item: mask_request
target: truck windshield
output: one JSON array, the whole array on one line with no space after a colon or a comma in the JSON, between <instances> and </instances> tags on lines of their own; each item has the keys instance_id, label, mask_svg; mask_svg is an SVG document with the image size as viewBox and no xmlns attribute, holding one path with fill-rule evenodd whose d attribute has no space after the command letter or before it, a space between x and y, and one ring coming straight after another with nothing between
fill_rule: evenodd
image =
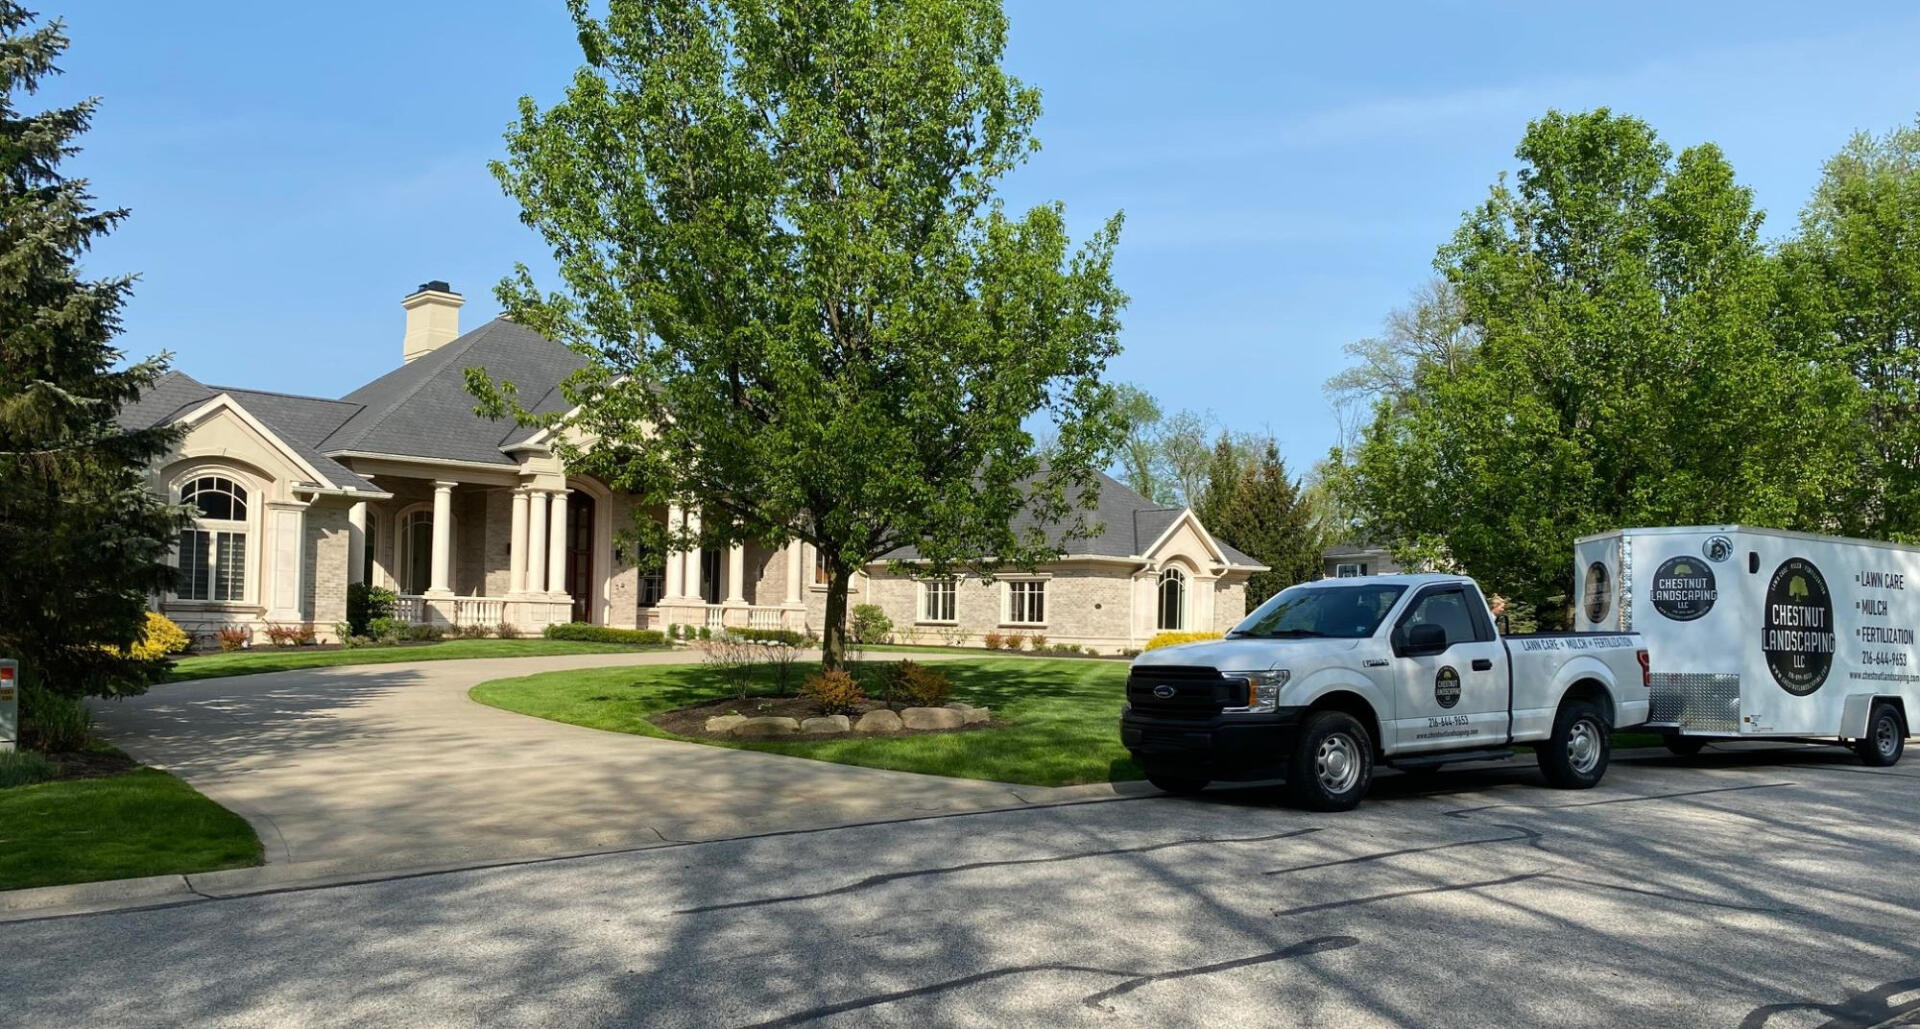
<instances>
[{"instance_id":1,"label":"truck windshield","mask_svg":"<svg viewBox=\"0 0 1920 1029\"><path fill-rule=\"evenodd\" d=\"M1296 586L1286 589L1261 605L1227 634L1227 638L1366 638L1373 634L1406 587L1399 584L1376 583L1362 585L1327 587Z\"/></svg>"}]
</instances>

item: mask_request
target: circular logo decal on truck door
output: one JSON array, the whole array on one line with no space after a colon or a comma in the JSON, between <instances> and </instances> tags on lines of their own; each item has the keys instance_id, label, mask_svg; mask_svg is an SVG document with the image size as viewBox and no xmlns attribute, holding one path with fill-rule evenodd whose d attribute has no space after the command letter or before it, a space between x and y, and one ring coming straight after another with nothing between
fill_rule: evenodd
<instances>
[{"instance_id":1,"label":"circular logo decal on truck door","mask_svg":"<svg viewBox=\"0 0 1920 1029\"><path fill-rule=\"evenodd\" d=\"M1596 561L1589 565L1583 591L1583 601L1584 611L1589 622L1598 623L1605 618L1610 607L1611 594L1608 569L1605 563Z\"/></svg>"},{"instance_id":2,"label":"circular logo decal on truck door","mask_svg":"<svg viewBox=\"0 0 1920 1029\"><path fill-rule=\"evenodd\" d=\"M1653 577L1651 588L1651 599L1656 611L1667 618L1678 621L1690 621L1705 615L1713 606L1717 598L1716 580L1711 567L1702 559L1690 556L1670 558L1658 567Z\"/></svg>"},{"instance_id":3,"label":"circular logo decal on truck door","mask_svg":"<svg viewBox=\"0 0 1920 1029\"><path fill-rule=\"evenodd\" d=\"M1442 666L1436 674L1435 687L1435 697L1440 707L1450 709L1459 702L1461 691L1460 679L1456 670L1450 666Z\"/></svg>"},{"instance_id":4,"label":"circular logo decal on truck door","mask_svg":"<svg viewBox=\"0 0 1920 1029\"><path fill-rule=\"evenodd\" d=\"M1784 690L1798 696L1806 696L1820 689L1830 670L1836 645L1831 598L1823 575L1809 560L1796 557L1783 562L1770 578L1765 600L1763 648L1771 674Z\"/></svg>"}]
</instances>

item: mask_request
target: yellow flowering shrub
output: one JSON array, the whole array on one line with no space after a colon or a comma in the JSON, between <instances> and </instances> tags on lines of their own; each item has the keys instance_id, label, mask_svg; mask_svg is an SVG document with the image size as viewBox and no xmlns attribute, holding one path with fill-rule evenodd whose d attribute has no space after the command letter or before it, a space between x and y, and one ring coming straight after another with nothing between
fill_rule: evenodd
<instances>
[{"instance_id":1,"label":"yellow flowering shrub","mask_svg":"<svg viewBox=\"0 0 1920 1029\"><path fill-rule=\"evenodd\" d=\"M191 645L191 638L173 621L159 612L147 611L143 639L134 644L130 651L131 656L141 660L156 660L171 654L183 652Z\"/></svg>"},{"instance_id":2,"label":"yellow flowering shrub","mask_svg":"<svg viewBox=\"0 0 1920 1029\"><path fill-rule=\"evenodd\" d=\"M1143 650L1151 650L1188 643L1221 639L1223 634L1216 632L1195 632L1165 631L1155 635L1146 644Z\"/></svg>"}]
</instances>

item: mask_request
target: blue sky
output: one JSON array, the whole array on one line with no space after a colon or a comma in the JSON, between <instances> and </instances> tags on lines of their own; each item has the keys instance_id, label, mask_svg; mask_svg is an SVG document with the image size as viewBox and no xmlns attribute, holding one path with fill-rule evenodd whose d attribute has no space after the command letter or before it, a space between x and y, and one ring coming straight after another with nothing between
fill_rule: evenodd
<instances>
[{"instance_id":1,"label":"blue sky","mask_svg":"<svg viewBox=\"0 0 1920 1029\"><path fill-rule=\"evenodd\" d=\"M1717 141L1767 213L1769 237L1789 230L1825 159L1857 129L1884 131L1920 111L1920 8L1912 4L1705 3L1288 5L1267 2L1010 0L1010 69L1044 90L1043 152L1005 186L1011 205L1063 200L1081 236L1116 209L1127 213L1117 272L1132 299L1115 376L1145 385L1168 407L1208 411L1231 427L1273 432L1298 471L1326 451L1337 431L1319 386L1342 365L1341 344L1367 334L1429 274L1434 251L1505 168L1526 122L1549 108L1610 107L1648 119L1674 147ZM215 384L339 396L400 360L401 297L420 281L444 277L469 298L462 323L473 327L498 312L490 290L516 259L541 267L542 250L484 170L521 95L553 99L579 60L561 3L527 0L301 4L40 0L44 12L66 17L74 43L49 100L97 93L104 104L72 170L91 178L102 203L131 207L134 216L90 258L89 271L139 273L123 346L134 354L171 350L180 369Z\"/></svg>"}]
</instances>

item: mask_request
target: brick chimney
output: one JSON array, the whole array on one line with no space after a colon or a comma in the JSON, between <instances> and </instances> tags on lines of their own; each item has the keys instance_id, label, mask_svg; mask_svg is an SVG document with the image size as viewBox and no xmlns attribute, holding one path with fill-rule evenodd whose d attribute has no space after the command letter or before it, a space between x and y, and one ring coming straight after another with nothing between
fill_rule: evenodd
<instances>
[{"instance_id":1,"label":"brick chimney","mask_svg":"<svg viewBox=\"0 0 1920 1029\"><path fill-rule=\"evenodd\" d=\"M417 290L403 299L406 321L403 343L403 360L408 363L435 350L459 335L459 310L464 302L463 296L453 291L445 280L434 280L422 284Z\"/></svg>"}]
</instances>

